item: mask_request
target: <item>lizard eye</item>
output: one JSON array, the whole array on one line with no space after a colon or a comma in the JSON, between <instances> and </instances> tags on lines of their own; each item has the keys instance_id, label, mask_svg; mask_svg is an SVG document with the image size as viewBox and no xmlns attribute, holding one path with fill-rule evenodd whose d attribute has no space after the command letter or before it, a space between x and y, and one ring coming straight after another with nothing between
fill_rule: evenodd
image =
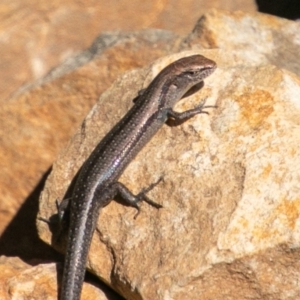
<instances>
[{"instance_id":1,"label":"lizard eye","mask_svg":"<svg viewBox=\"0 0 300 300\"><path fill-rule=\"evenodd\" d=\"M186 74L190 76L193 76L197 74L199 72L195 71L187 71Z\"/></svg>"}]
</instances>

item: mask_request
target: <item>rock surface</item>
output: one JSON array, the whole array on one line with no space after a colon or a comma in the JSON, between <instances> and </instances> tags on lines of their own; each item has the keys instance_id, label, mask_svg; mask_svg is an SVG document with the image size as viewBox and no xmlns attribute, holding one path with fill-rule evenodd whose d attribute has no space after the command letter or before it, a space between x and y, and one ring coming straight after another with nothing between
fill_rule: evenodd
<instances>
[{"instance_id":1,"label":"rock surface","mask_svg":"<svg viewBox=\"0 0 300 300\"><path fill-rule=\"evenodd\" d=\"M138 90L147 85L160 69L174 59L187 54L186 50L204 54L218 63L218 70L206 80L205 88L200 92L180 102L176 108L183 110L196 105L206 95L210 104L217 103L218 109L210 109L210 116L201 115L178 127L164 126L130 165L120 180L135 192L164 174L164 181L148 195L165 207L158 211L143 203L141 215L134 221L135 210L114 202L102 210L90 253L88 267L99 277L128 299L215 299L264 299L297 299L300 295L298 284L299 272L299 173L298 169L299 147L299 23L259 14L227 13L214 10L204 15L199 21L193 32L183 39L164 33L145 32L137 34L102 36L96 44L101 45L98 55L88 57L88 51L55 70L36 87L31 86L15 99L4 104L0 121L5 123L0 136L6 136L1 153L2 161L10 162L1 172L2 192L9 204L2 208L8 218L20 203L16 199L24 199L36 184L70 135L74 132L99 95L103 93L100 99L57 160L45 188L40 206L40 216L49 217L56 212L55 199L62 198L75 173L97 142L128 109ZM105 92L120 72L146 65L158 58L176 52L180 54L165 57L152 65L123 75ZM43 240L50 244L52 237L47 224L38 221L38 229ZM26 235L23 221L20 235L22 243ZM20 177L25 178L18 183L14 179ZM55 285L51 293L56 297ZM204 50L216 47L220 50Z\"/></svg>"},{"instance_id":2,"label":"rock surface","mask_svg":"<svg viewBox=\"0 0 300 300\"><path fill-rule=\"evenodd\" d=\"M138 155L119 180L135 192L155 181L163 173L164 181L149 194L164 207L158 211L144 204L141 215L134 220L135 210L113 202L102 210L91 248L88 267L127 299L181 299L183 293L191 299L199 294L203 300L211 292L224 297L224 286L236 280L236 273L248 276L250 281L236 282L235 289L244 292L248 289L254 295L263 295L263 290L271 290L270 281L262 282L257 277L257 272L264 274L269 267L260 263L264 256L269 258L270 248L277 253L279 248L283 250L281 259L300 244L299 197L299 154L300 131L298 94L300 90L299 78L294 74L267 63L247 65L242 57L235 60L219 50L208 50L199 52L218 63L218 70L206 80L204 89L178 105L176 110L185 110L196 105L205 96L209 105L217 104L218 108L210 111L210 115L200 115L177 127L164 126ZM127 73L116 81L101 97L71 141L54 164L41 198L41 216L48 218L56 212L55 199L62 198L80 166L97 143L128 109L138 90L148 85L158 71L174 60L195 53L185 52L163 59L148 69ZM294 267L294 278L284 288L279 299L286 299L289 294L295 298L300 291L296 283L298 273ZM212 272L227 278L232 267L235 271L233 275L216 284L222 278L218 277L211 288L204 287L206 275L211 281ZM46 230L48 226L44 223L39 225L41 237L49 243L52 236ZM298 264L299 252L293 254L294 264ZM277 274L284 274L288 265L283 265Z\"/></svg>"},{"instance_id":3,"label":"rock surface","mask_svg":"<svg viewBox=\"0 0 300 300\"><path fill-rule=\"evenodd\" d=\"M74 59L60 66L40 82L39 86L28 88L16 98L2 105L0 112L0 135L4 137L1 141L0 154L2 167L0 174L0 193L5 196L5 201L0 202L1 219L0 232L5 231L0 240L0 249L6 249L9 244L9 255L35 256L39 248L28 237L36 233L34 221L37 211L38 196L44 182L44 175L51 166L60 149L64 146L103 91L108 88L119 74L127 70L139 67L167 54L177 40L177 36L169 32L158 30L149 30L138 33L116 33L102 36L94 42L90 48ZM14 221L6 228L5 228L26 197L26 202ZM28 225L28 220L32 220L31 225L24 227L24 221ZM45 248L38 255L45 253ZM18 249L24 249L21 254ZM72 67L75 71L71 72ZM14 242L19 241L18 245Z\"/></svg>"},{"instance_id":4,"label":"rock surface","mask_svg":"<svg viewBox=\"0 0 300 300\"><path fill-rule=\"evenodd\" d=\"M242 61L239 63L249 66L254 66L262 64L270 63L299 75L300 71L299 56L299 22L290 21L283 19L260 13L250 14L246 14L242 12L227 13L214 10L200 18L191 34L184 40L186 44L187 49L200 47L221 49L228 59L233 58Z\"/></svg>"},{"instance_id":5,"label":"rock surface","mask_svg":"<svg viewBox=\"0 0 300 300\"><path fill-rule=\"evenodd\" d=\"M172 31L184 35L192 29L197 19L208 9L215 8L233 10L256 11L255 0L228 0L224 1L187 0L183 3L177 0L167 0L145 1L133 0L129 4L127 0L111 1L109 3L105 0L85 0L84 3L76 0L56 1L14 0L16 1L2 1L0 13L0 55L1 59L0 78L0 103L7 101L21 85L31 83L38 79L43 77L53 68L87 48L101 32L120 30L126 31L139 30L147 28L158 28Z\"/></svg>"},{"instance_id":6,"label":"rock surface","mask_svg":"<svg viewBox=\"0 0 300 300\"><path fill-rule=\"evenodd\" d=\"M199 115L178 127L164 126L129 166L119 180L135 192L164 175L164 181L150 193L151 198L162 204L163 208L158 211L143 203L141 215L134 220L135 209L113 202L102 210L94 236L89 257L88 266L91 270L127 299L179 299L185 298L218 299L244 299L245 295L252 299L294 299L300 296L300 289L297 283L299 276L300 214L299 165L300 153L299 144L300 140L299 101L300 83L297 62L300 54L297 50L300 24L263 15L227 14L212 11L200 20L194 31L181 45L181 49L193 48L194 52L183 52L160 60L149 67L123 74L100 98L68 145L55 162L41 198L41 216L48 217L56 213L55 198L62 198L78 169L95 145L128 109L139 89L146 87L159 70L177 58L195 53L200 53L216 61L218 65L217 71L206 80L204 89L176 106L177 110L184 110L195 106L202 98L207 97L207 104L216 104L219 108L210 110L210 115ZM39 223L40 236L50 244L51 236L45 223ZM289 53L283 52L283 42L290 41ZM199 50L203 45L209 47L214 46L220 50ZM225 36L231 40L226 45ZM245 31L245 37L237 34ZM220 33L221 26L225 35Z\"/></svg>"},{"instance_id":7,"label":"rock surface","mask_svg":"<svg viewBox=\"0 0 300 300\"><path fill-rule=\"evenodd\" d=\"M255 12L256 7L253 0L237 0L215 1L211 3L197 0L186 0L183 4L180 0L147 2L131 1L129 6L127 1L108 2L103 0L82 2L72 0L51 2L24 0L2 1L0 13L0 130L1 140L0 147L1 167L0 181L1 193L6 196L0 204L0 235L6 227L5 236L10 237L12 233L24 231L19 225L17 213L24 201L31 203L23 205L27 214L35 210L36 197L31 196L40 192L39 186L44 182L42 177L48 170L58 153L73 133L70 128L77 127L102 91L108 88L117 75L129 69L142 66L167 53L165 49L174 47L173 42L162 31L140 32L137 43L136 34L123 31L159 28L172 31L178 34L187 34L198 18L209 8L216 7L231 10L242 9ZM80 78L73 73L74 85L67 79L63 86L54 83L54 93L38 88L25 96L19 96L27 89L32 89L33 85L41 84L55 76L61 76L65 73L78 68L81 64L87 64L91 59L95 64L89 71L90 75L82 73ZM58 108L53 98L78 100L76 94L85 102L81 112L80 105L76 106L76 111L71 118L60 116L58 109L61 113L67 108L63 105ZM55 111L54 115L58 114L59 120L52 120L48 113L53 103ZM18 249L6 250L5 254L18 254ZM103 61L97 64L97 57L101 52ZM39 139L49 141L45 146L39 144ZM99 69L102 75L100 79L95 74ZM58 123L59 131L51 124ZM90 91L90 85L96 86L94 91ZM5 247L12 244L5 239ZM110 32L122 28L123 32ZM44 104L46 99L50 100L48 106ZM109 48L114 49L109 53L105 52ZM84 88L87 94L80 95ZM28 236L28 232L19 236ZM109 34L102 33L110 30ZM87 48L94 42L91 48Z\"/></svg>"},{"instance_id":8,"label":"rock surface","mask_svg":"<svg viewBox=\"0 0 300 300\"><path fill-rule=\"evenodd\" d=\"M0 259L0 300L21 299L38 299L57 300L57 267L54 263L48 264L38 264L33 266L25 263L18 258L9 258L2 256ZM88 300L105 300L109 299L105 294L105 293L95 286L85 282L83 289L82 298Z\"/></svg>"}]
</instances>

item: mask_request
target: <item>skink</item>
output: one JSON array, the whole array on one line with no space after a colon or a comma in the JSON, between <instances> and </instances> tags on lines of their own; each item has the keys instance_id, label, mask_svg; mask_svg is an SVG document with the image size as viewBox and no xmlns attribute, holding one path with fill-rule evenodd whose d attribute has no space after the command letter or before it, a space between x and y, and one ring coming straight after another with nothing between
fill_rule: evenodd
<instances>
[{"instance_id":1,"label":"skink","mask_svg":"<svg viewBox=\"0 0 300 300\"><path fill-rule=\"evenodd\" d=\"M111 130L97 146L83 165L76 181L70 201L70 220L62 283L60 296L60 300L79 300L84 279L87 257L92 237L99 214L100 209L106 205L118 194L128 203L139 210L139 202L144 200L155 207L161 207L149 199L146 194L155 184L135 195L130 192L123 184L117 181L125 168L129 163L165 122L170 118L176 121L183 121L203 112L204 102L196 108L180 113L172 110L175 103L182 98L189 89L200 83L215 70L216 66L215 62L200 55L195 55L182 58L170 64L159 73L151 83L138 97L133 106L127 113Z\"/></svg>"}]
</instances>

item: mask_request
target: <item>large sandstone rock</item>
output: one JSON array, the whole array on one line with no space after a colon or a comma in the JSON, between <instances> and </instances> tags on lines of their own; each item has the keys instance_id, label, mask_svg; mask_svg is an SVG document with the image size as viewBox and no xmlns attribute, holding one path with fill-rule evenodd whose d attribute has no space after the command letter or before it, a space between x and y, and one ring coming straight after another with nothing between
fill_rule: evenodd
<instances>
[{"instance_id":1,"label":"large sandstone rock","mask_svg":"<svg viewBox=\"0 0 300 300\"><path fill-rule=\"evenodd\" d=\"M300 24L263 15L229 14L212 11L201 19L195 29L176 50L185 49L195 49L165 57L146 68L126 73L104 92L55 163L42 195L40 216L49 218L56 213L55 198L63 198L78 169L98 142L117 121L127 112L139 90L147 86L159 71L175 59L198 52L217 62L218 70L205 81L205 88L188 99L182 100L175 108L180 111L194 106L206 96L208 104L216 104L219 108L210 110L210 115L199 115L178 127L164 126L132 162L119 180L136 192L164 174L164 181L150 193L150 197L164 206L159 211L143 203L141 215L135 220L135 209L113 202L102 210L94 236L89 257L88 268L127 299L246 299L296 299L300 292L297 282L299 277L300 213L299 165L300 153L299 94L300 90L298 38ZM45 223L39 222L40 236L50 244L52 237ZM218 48L218 50L203 50L204 46ZM282 51L289 41L289 53Z\"/></svg>"}]
</instances>

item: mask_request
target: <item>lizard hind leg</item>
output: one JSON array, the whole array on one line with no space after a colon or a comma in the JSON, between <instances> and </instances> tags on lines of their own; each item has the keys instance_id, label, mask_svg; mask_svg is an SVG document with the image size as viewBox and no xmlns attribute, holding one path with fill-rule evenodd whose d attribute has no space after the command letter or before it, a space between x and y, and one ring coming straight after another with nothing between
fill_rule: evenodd
<instances>
[{"instance_id":1,"label":"lizard hind leg","mask_svg":"<svg viewBox=\"0 0 300 300\"><path fill-rule=\"evenodd\" d=\"M146 188L144 188L136 195L133 194L126 186L119 182L114 183L114 189L116 189L118 196L119 194L122 198L128 205L133 207L137 209L137 214L133 217L136 218L140 212L140 209L139 202L144 201L148 203L150 205L158 209L162 207L163 206L151 200L146 194L162 181L163 177L160 177L157 181L151 184Z\"/></svg>"}]
</instances>

